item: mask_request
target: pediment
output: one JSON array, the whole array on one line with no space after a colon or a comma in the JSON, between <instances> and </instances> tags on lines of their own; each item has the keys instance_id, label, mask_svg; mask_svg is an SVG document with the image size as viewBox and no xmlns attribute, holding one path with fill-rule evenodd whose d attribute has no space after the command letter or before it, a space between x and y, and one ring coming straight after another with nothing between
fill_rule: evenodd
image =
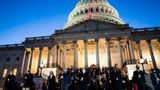
<instances>
[{"instance_id":1,"label":"pediment","mask_svg":"<svg viewBox=\"0 0 160 90\"><path fill-rule=\"evenodd\" d=\"M83 22L81 22L78 24L63 30L61 30L61 32L66 33L74 33L78 32L76 33L81 32L87 32L101 30L118 30L119 29L129 27L125 25L121 25L105 22L105 21L91 20L87 20Z\"/></svg>"}]
</instances>

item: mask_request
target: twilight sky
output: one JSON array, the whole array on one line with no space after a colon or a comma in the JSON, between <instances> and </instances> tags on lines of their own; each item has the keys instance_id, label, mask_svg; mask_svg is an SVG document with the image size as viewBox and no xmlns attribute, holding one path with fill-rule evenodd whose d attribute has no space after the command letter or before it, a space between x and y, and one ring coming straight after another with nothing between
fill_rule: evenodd
<instances>
[{"instance_id":1,"label":"twilight sky","mask_svg":"<svg viewBox=\"0 0 160 90\"><path fill-rule=\"evenodd\" d=\"M62 29L64 25L67 21L67 18L69 14L75 6L76 4L79 0L0 0L0 45L5 44L11 44L20 43L24 41L26 37L45 36L50 35L55 32L53 31L58 29ZM149 27L160 26L160 0L109 0L110 4L114 7L116 8L120 15L120 16L125 22L130 24L130 26L135 27Z\"/></svg>"}]
</instances>

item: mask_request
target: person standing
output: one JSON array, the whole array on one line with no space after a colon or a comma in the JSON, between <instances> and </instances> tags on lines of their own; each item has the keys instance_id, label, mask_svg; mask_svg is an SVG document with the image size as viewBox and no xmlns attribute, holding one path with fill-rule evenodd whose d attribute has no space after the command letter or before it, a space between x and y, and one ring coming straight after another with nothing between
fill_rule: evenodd
<instances>
[{"instance_id":1,"label":"person standing","mask_svg":"<svg viewBox=\"0 0 160 90\"><path fill-rule=\"evenodd\" d=\"M111 73L111 77L112 87L113 90L123 90L122 87L122 78L121 71L118 67L118 64L115 64L113 69Z\"/></svg>"},{"instance_id":2,"label":"person standing","mask_svg":"<svg viewBox=\"0 0 160 90\"><path fill-rule=\"evenodd\" d=\"M145 79L144 75L145 73L144 72L140 70L140 66L138 65L136 65L136 69L138 70L134 71L133 76L133 81L132 79L134 86L134 90L145 90Z\"/></svg>"},{"instance_id":3,"label":"person standing","mask_svg":"<svg viewBox=\"0 0 160 90\"><path fill-rule=\"evenodd\" d=\"M54 73L51 71L47 81L48 89L49 90L56 90L56 86L55 88L56 83Z\"/></svg>"},{"instance_id":4,"label":"person standing","mask_svg":"<svg viewBox=\"0 0 160 90\"><path fill-rule=\"evenodd\" d=\"M31 74L29 70L28 73L24 75L24 88L29 88L30 90L34 90L35 89L35 85L33 81L33 75L32 72Z\"/></svg>"},{"instance_id":5,"label":"person standing","mask_svg":"<svg viewBox=\"0 0 160 90\"><path fill-rule=\"evenodd\" d=\"M122 75L122 84L123 90L130 90L130 85L128 75L123 72Z\"/></svg>"},{"instance_id":6,"label":"person standing","mask_svg":"<svg viewBox=\"0 0 160 90\"><path fill-rule=\"evenodd\" d=\"M81 80L82 81L81 85L82 83L81 87L82 85L82 90L88 90L89 82L89 74L88 70L84 69L82 70L83 76Z\"/></svg>"},{"instance_id":7,"label":"person standing","mask_svg":"<svg viewBox=\"0 0 160 90\"><path fill-rule=\"evenodd\" d=\"M14 86L15 84L15 74L14 76L12 70L9 75L7 77L5 81L4 90L15 90Z\"/></svg>"},{"instance_id":8,"label":"person standing","mask_svg":"<svg viewBox=\"0 0 160 90\"><path fill-rule=\"evenodd\" d=\"M160 77L158 71L154 69L153 71L152 69L151 79L153 84L155 88L155 90L160 90Z\"/></svg>"}]
</instances>

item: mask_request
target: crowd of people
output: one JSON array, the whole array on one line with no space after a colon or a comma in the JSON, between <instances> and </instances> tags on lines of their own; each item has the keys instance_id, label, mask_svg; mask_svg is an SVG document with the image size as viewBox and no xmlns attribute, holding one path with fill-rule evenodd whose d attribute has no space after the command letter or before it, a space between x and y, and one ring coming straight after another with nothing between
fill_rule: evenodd
<instances>
[{"instance_id":1,"label":"crowd of people","mask_svg":"<svg viewBox=\"0 0 160 90\"><path fill-rule=\"evenodd\" d=\"M63 72L58 75L58 77L57 78L51 70L50 74L47 80L44 79L40 76L35 76L28 71L28 73L24 75L23 82L18 88L18 86L15 82L15 77L12 72L11 74L7 76L4 87L4 90L22 90L22 88L24 88L30 90L160 90L160 78L159 71L154 69L151 74L148 74L143 71L141 71L139 66L137 64L136 67L136 71L133 72L133 76L132 80L129 80L128 75L120 69L119 69L117 64L116 63L114 67L105 67L103 68L93 67L82 69L81 68L77 69L64 69Z\"/></svg>"}]
</instances>

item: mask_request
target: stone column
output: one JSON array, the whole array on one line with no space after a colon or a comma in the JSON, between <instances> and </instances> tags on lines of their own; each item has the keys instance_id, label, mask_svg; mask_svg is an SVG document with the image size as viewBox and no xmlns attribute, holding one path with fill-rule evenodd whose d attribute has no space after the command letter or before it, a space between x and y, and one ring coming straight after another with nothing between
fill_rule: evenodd
<instances>
[{"instance_id":1,"label":"stone column","mask_svg":"<svg viewBox=\"0 0 160 90\"><path fill-rule=\"evenodd\" d=\"M58 65L60 54L60 48L57 44L57 46L56 49L57 47L56 54L56 67Z\"/></svg>"},{"instance_id":2,"label":"stone column","mask_svg":"<svg viewBox=\"0 0 160 90\"><path fill-rule=\"evenodd\" d=\"M50 61L50 60L51 49L53 48L49 47L48 47L48 54L47 63L47 67L50 68L51 68Z\"/></svg>"},{"instance_id":3,"label":"stone column","mask_svg":"<svg viewBox=\"0 0 160 90\"><path fill-rule=\"evenodd\" d=\"M136 41L136 42L138 49L139 55L139 59L142 59L143 58L142 53L141 47L140 44L141 42L140 41Z\"/></svg>"},{"instance_id":4,"label":"stone column","mask_svg":"<svg viewBox=\"0 0 160 90\"><path fill-rule=\"evenodd\" d=\"M125 44L123 47L124 50L125 60L128 60L128 56L126 46Z\"/></svg>"},{"instance_id":5,"label":"stone column","mask_svg":"<svg viewBox=\"0 0 160 90\"><path fill-rule=\"evenodd\" d=\"M74 66L73 67L75 71L77 67L78 56L77 55L77 41L72 42L74 43Z\"/></svg>"},{"instance_id":6,"label":"stone column","mask_svg":"<svg viewBox=\"0 0 160 90\"><path fill-rule=\"evenodd\" d=\"M57 45L54 45L53 49L54 47L53 51L52 60L52 65L55 65L51 67L56 67L55 63L56 65L57 53Z\"/></svg>"},{"instance_id":7,"label":"stone column","mask_svg":"<svg viewBox=\"0 0 160 90\"><path fill-rule=\"evenodd\" d=\"M118 49L120 57L121 67L123 65L123 61L122 54L122 49L120 39L117 40L118 44Z\"/></svg>"},{"instance_id":8,"label":"stone column","mask_svg":"<svg viewBox=\"0 0 160 90\"><path fill-rule=\"evenodd\" d=\"M30 70L31 71L32 60L34 52L34 48L31 48L30 57L27 70Z\"/></svg>"},{"instance_id":9,"label":"stone column","mask_svg":"<svg viewBox=\"0 0 160 90\"><path fill-rule=\"evenodd\" d=\"M153 49L151 44L151 40L147 40L147 42L149 50L151 57L154 69L157 69L157 66L156 61L154 56Z\"/></svg>"},{"instance_id":10,"label":"stone column","mask_svg":"<svg viewBox=\"0 0 160 90\"><path fill-rule=\"evenodd\" d=\"M88 66L88 41L86 40L84 40L84 53L85 59L84 57L85 63L85 68L89 67Z\"/></svg>"},{"instance_id":11,"label":"stone column","mask_svg":"<svg viewBox=\"0 0 160 90\"><path fill-rule=\"evenodd\" d=\"M127 61L130 61L131 58L130 57L129 48L127 43L125 48L126 48L127 57Z\"/></svg>"},{"instance_id":12,"label":"stone column","mask_svg":"<svg viewBox=\"0 0 160 90\"><path fill-rule=\"evenodd\" d=\"M160 39L158 40L159 46L158 50L160 53Z\"/></svg>"},{"instance_id":13,"label":"stone column","mask_svg":"<svg viewBox=\"0 0 160 90\"><path fill-rule=\"evenodd\" d=\"M108 67L111 67L112 66L111 57L110 48L110 44L109 39L106 39L106 51L108 63Z\"/></svg>"},{"instance_id":14,"label":"stone column","mask_svg":"<svg viewBox=\"0 0 160 90\"><path fill-rule=\"evenodd\" d=\"M100 67L99 54L99 40L97 39L95 39L95 43L96 51L96 63L98 67Z\"/></svg>"},{"instance_id":15,"label":"stone column","mask_svg":"<svg viewBox=\"0 0 160 90\"><path fill-rule=\"evenodd\" d=\"M127 55L125 50L125 46L123 44L122 49L122 53L123 51L122 57L123 55L123 60L126 61L126 55Z\"/></svg>"},{"instance_id":16,"label":"stone column","mask_svg":"<svg viewBox=\"0 0 160 90\"><path fill-rule=\"evenodd\" d=\"M132 44L132 42L133 41L129 40L129 49L131 58L131 62L133 65L134 62L133 61L135 60L134 55Z\"/></svg>"},{"instance_id":17,"label":"stone column","mask_svg":"<svg viewBox=\"0 0 160 90\"><path fill-rule=\"evenodd\" d=\"M39 70L40 65L42 56L42 52L43 48L41 46L39 49L39 56L38 60L37 71Z\"/></svg>"},{"instance_id":18,"label":"stone column","mask_svg":"<svg viewBox=\"0 0 160 90\"><path fill-rule=\"evenodd\" d=\"M23 76L24 70L24 66L26 58L26 51L27 53L26 49L24 49L24 53L23 58L21 71L21 76Z\"/></svg>"},{"instance_id":19,"label":"stone column","mask_svg":"<svg viewBox=\"0 0 160 90\"><path fill-rule=\"evenodd\" d=\"M66 61L66 43L64 43L63 54L62 64L62 68L65 69L66 67L65 63Z\"/></svg>"}]
</instances>

